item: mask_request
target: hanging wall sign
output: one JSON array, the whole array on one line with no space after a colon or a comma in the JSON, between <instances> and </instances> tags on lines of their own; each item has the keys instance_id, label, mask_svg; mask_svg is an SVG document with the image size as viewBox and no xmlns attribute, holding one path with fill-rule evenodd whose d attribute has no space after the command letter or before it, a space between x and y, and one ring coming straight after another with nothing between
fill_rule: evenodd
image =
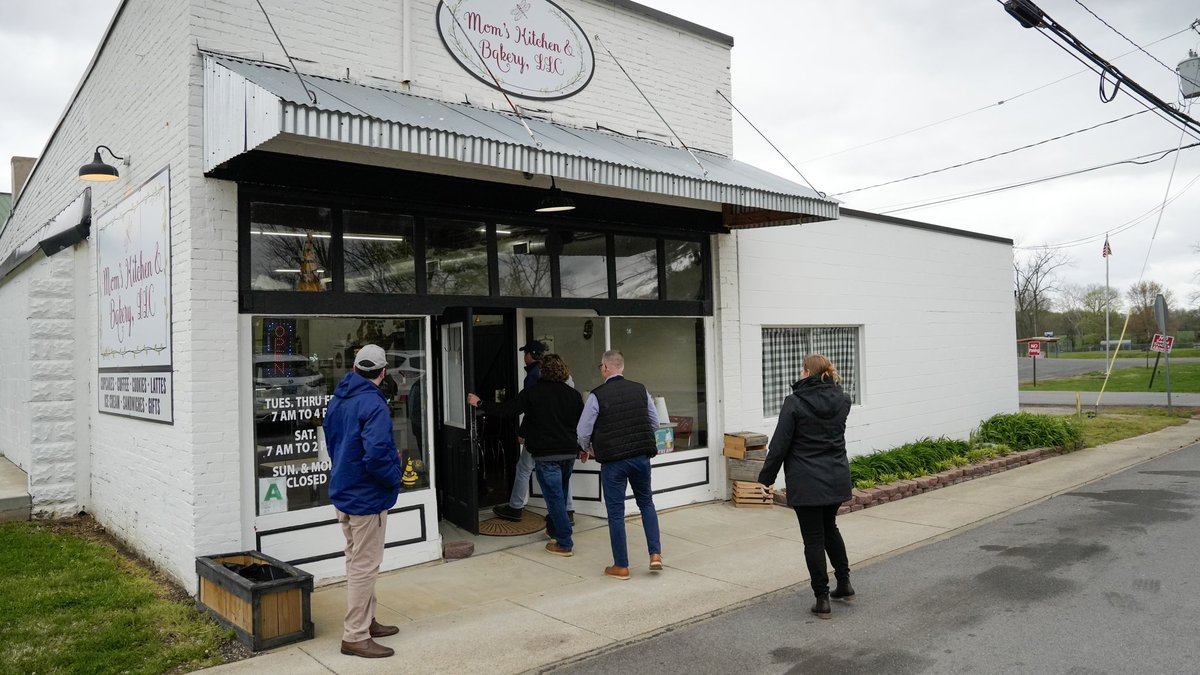
<instances>
[{"instance_id":1,"label":"hanging wall sign","mask_svg":"<svg viewBox=\"0 0 1200 675\"><path fill-rule=\"evenodd\" d=\"M98 402L99 412L141 418L169 424L173 422L172 392L170 220L169 170L164 169L127 198L97 219L95 232L98 314Z\"/></svg>"},{"instance_id":2,"label":"hanging wall sign","mask_svg":"<svg viewBox=\"0 0 1200 675\"><path fill-rule=\"evenodd\" d=\"M440 37L453 58L472 75L489 86L519 97L544 100L562 99L574 95L587 86L594 72L594 55L584 30L565 10L549 0L442 0L438 6L437 23Z\"/></svg>"}]
</instances>

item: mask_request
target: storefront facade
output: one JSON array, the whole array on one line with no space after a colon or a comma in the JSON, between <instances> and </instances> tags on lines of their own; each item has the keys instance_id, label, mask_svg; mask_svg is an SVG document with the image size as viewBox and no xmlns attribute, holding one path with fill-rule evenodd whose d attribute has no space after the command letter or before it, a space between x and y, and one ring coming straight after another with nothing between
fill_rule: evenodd
<instances>
[{"instance_id":1,"label":"storefront facade","mask_svg":"<svg viewBox=\"0 0 1200 675\"><path fill-rule=\"evenodd\" d=\"M27 472L36 512L47 514L88 513L191 589L195 556L255 548L330 579L343 573L342 540L327 494L329 465L320 426L331 393L362 343L383 345L392 367L384 387L408 481L389 519L386 569L439 559L441 520L473 533L490 506L506 501L518 448L512 422L476 416L465 404L466 392L501 401L522 386L520 344L537 338L565 357L583 394L600 384L596 366L605 348L623 350L630 374L666 406L672 445L654 460L655 504L667 508L728 497L720 442L726 430L771 430L774 404L802 349L834 350L841 369L858 370L860 423L847 433L859 453L917 428L897 422L907 401L886 376L906 350L878 337L913 321L887 312L895 300L859 301L890 282L887 265L847 263L807 277L801 262L808 242L818 241L842 261L907 228L873 222L859 239L838 243L838 205L803 187L731 159L732 142L729 71L732 38L625 0L295 2L269 13L287 55L256 6L230 0L159 2L125 0L0 234L0 312L28 319L0 324L0 341L10 346L0 378L0 453ZM1010 288L994 271L1011 265L1011 242L943 232L984 276L951 289L976 313L959 338L996 334L975 371L961 363L946 368L943 383L972 389L924 435L946 434L1015 405L1015 378L995 365L1011 343ZM120 181L83 188L76 171L100 143L119 152ZM571 482L577 512L603 514L597 465L578 462ZM915 288L936 287L939 272L914 252ZM573 210L536 210L566 195ZM892 250L922 250L910 236Z\"/></svg>"}]
</instances>

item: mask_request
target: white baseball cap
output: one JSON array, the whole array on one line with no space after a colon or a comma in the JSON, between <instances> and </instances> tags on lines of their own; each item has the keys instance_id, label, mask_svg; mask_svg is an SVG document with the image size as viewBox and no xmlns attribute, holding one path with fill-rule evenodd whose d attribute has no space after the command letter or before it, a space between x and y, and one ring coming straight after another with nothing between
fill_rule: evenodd
<instances>
[{"instance_id":1,"label":"white baseball cap","mask_svg":"<svg viewBox=\"0 0 1200 675\"><path fill-rule=\"evenodd\" d=\"M357 353L354 360L354 366L363 371L372 371L387 366L386 355L384 350L380 347L374 344L366 344Z\"/></svg>"}]
</instances>

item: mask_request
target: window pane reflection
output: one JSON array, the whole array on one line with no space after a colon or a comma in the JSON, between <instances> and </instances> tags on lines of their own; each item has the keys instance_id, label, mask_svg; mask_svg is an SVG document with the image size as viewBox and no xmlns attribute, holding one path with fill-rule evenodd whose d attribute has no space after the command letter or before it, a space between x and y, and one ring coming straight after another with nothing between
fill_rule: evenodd
<instances>
[{"instance_id":1,"label":"window pane reflection","mask_svg":"<svg viewBox=\"0 0 1200 675\"><path fill-rule=\"evenodd\" d=\"M621 299L658 299L657 240L652 238L625 236L615 236L615 244L617 297Z\"/></svg>"},{"instance_id":2,"label":"window pane reflection","mask_svg":"<svg viewBox=\"0 0 1200 675\"><path fill-rule=\"evenodd\" d=\"M666 300L703 300L703 277L702 250L700 242L689 241L667 240L665 244L666 258Z\"/></svg>"},{"instance_id":3,"label":"window pane reflection","mask_svg":"<svg viewBox=\"0 0 1200 675\"><path fill-rule=\"evenodd\" d=\"M344 211L343 247L345 258L345 289L349 292L398 293L412 294L417 292L413 241L414 221L410 216L354 211Z\"/></svg>"},{"instance_id":4,"label":"window pane reflection","mask_svg":"<svg viewBox=\"0 0 1200 675\"><path fill-rule=\"evenodd\" d=\"M411 460L415 482L404 487L405 491L429 487L427 441L430 415L428 406L422 404L428 393L424 319L255 317L253 321L253 349L254 453L258 514L263 515L327 505L330 459L322 428L327 406L338 383L352 370L354 353L363 345L371 342L384 348L390 365L380 388L391 412L394 440L406 467Z\"/></svg>"},{"instance_id":5,"label":"window pane reflection","mask_svg":"<svg viewBox=\"0 0 1200 675\"><path fill-rule=\"evenodd\" d=\"M611 348L623 351L628 377L645 385L653 397L664 397L671 424L675 424L676 450L694 447L704 447L708 444L705 390L704 321L699 318L615 318L611 320Z\"/></svg>"},{"instance_id":6,"label":"window pane reflection","mask_svg":"<svg viewBox=\"0 0 1200 675\"><path fill-rule=\"evenodd\" d=\"M298 291L330 291L331 278L329 252L331 233L331 216L328 208L253 202L251 206L251 222L250 226L251 288L255 290Z\"/></svg>"},{"instance_id":7,"label":"window pane reflection","mask_svg":"<svg viewBox=\"0 0 1200 675\"><path fill-rule=\"evenodd\" d=\"M426 222L427 260L426 267L428 292L432 294L460 294L489 295L486 227L481 222L428 218Z\"/></svg>"},{"instance_id":8,"label":"window pane reflection","mask_svg":"<svg viewBox=\"0 0 1200 675\"><path fill-rule=\"evenodd\" d=\"M547 230L498 224L496 228L498 253L500 292L506 296L533 297L551 297L551 261L549 249L559 241L559 234L551 235Z\"/></svg>"},{"instance_id":9,"label":"window pane reflection","mask_svg":"<svg viewBox=\"0 0 1200 675\"><path fill-rule=\"evenodd\" d=\"M605 235L596 233L576 232L562 232L561 236L563 241L563 248L560 257L561 295L568 298L608 298L607 244Z\"/></svg>"}]
</instances>

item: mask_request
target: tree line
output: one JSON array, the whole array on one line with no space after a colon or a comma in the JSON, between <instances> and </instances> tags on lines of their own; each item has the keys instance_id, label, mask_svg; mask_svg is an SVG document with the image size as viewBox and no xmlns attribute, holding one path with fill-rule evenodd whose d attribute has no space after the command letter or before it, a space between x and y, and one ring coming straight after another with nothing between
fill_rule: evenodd
<instances>
[{"instance_id":1,"label":"tree line","mask_svg":"<svg viewBox=\"0 0 1200 675\"><path fill-rule=\"evenodd\" d=\"M1059 340L1060 350L1067 351L1101 349L1105 334L1105 314L1108 309L1111 341L1119 339L1127 314L1130 320L1124 337L1139 348L1145 348L1158 331L1154 311L1155 299L1161 292L1169 306L1167 333L1176 336L1176 346L1192 346L1200 332L1200 296L1187 298L1191 304L1178 301L1174 292L1154 280L1143 280L1123 289L1096 284L1067 283L1062 277L1062 271L1074 261L1061 250L1043 249L1014 260L1015 284L1014 295L1017 338L1040 337L1051 331Z\"/></svg>"}]
</instances>

